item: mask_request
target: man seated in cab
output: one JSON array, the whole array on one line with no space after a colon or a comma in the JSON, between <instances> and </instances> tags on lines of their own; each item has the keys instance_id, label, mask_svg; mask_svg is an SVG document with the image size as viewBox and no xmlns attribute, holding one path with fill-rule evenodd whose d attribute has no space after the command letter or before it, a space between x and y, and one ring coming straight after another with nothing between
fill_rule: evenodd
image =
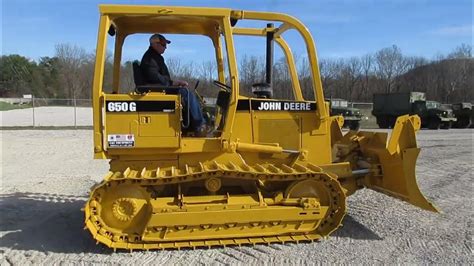
<instances>
[{"instance_id":1,"label":"man seated in cab","mask_svg":"<svg viewBox=\"0 0 474 266\"><path fill-rule=\"evenodd\" d=\"M172 80L168 68L162 55L168 47L166 46L172 42L168 40L161 34L153 34L149 39L150 46L143 56L140 65L141 71L147 84L153 84L165 86L179 86L184 88L179 90L181 96L185 111L189 108L190 119L189 124L188 131L192 131L197 136L204 136L206 132L205 122L200 103L195 92L185 88L189 86L188 82L180 80Z\"/></svg>"}]
</instances>

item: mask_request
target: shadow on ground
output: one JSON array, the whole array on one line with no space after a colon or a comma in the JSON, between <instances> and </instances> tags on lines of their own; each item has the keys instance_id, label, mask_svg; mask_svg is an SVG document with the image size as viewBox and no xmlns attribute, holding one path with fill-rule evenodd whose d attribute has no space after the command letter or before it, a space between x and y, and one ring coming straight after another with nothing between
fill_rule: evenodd
<instances>
[{"instance_id":1,"label":"shadow on ground","mask_svg":"<svg viewBox=\"0 0 474 266\"><path fill-rule=\"evenodd\" d=\"M0 194L0 207L1 211L0 220L0 231L3 235L0 239L0 246L20 250L34 250L42 252L73 253L89 252L94 253L110 253L110 250L101 245L96 245L89 232L83 229L84 214L81 210L87 198L65 195L33 193Z\"/></svg>"},{"instance_id":2,"label":"shadow on ground","mask_svg":"<svg viewBox=\"0 0 474 266\"><path fill-rule=\"evenodd\" d=\"M371 230L364 225L360 223L356 220L350 215L346 215L342 223L344 225L334 232L331 236L344 238L348 238L362 240L384 240L381 237Z\"/></svg>"}]
</instances>

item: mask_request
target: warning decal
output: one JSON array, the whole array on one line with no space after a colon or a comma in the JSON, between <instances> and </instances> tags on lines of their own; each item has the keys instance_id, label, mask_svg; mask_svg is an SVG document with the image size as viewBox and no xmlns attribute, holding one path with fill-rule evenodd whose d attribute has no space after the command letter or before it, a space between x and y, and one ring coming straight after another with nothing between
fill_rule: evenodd
<instances>
[{"instance_id":1,"label":"warning decal","mask_svg":"<svg viewBox=\"0 0 474 266\"><path fill-rule=\"evenodd\" d=\"M108 137L108 147L114 148L115 147L121 147L119 148L126 147L134 147L134 135L132 134L124 134L126 135L120 134L109 134Z\"/></svg>"}]
</instances>

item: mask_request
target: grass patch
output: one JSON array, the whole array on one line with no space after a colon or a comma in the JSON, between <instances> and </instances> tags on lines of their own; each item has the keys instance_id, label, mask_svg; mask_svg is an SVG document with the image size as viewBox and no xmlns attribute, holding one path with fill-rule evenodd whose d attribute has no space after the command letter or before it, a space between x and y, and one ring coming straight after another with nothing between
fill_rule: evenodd
<instances>
[{"instance_id":1,"label":"grass patch","mask_svg":"<svg viewBox=\"0 0 474 266\"><path fill-rule=\"evenodd\" d=\"M31 104L12 104L5 102L1 102L0 100L0 111L5 111L17 109L31 108Z\"/></svg>"}]
</instances>

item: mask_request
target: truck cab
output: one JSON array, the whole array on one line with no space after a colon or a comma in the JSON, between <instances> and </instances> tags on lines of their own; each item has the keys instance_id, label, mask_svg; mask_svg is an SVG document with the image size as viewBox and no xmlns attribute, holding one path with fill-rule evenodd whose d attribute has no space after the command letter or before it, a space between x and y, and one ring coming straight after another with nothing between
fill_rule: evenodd
<instances>
[{"instance_id":1,"label":"truck cab","mask_svg":"<svg viewBox=\"0 0 474 266\"><path fill-rule=\"evenodd\" d=\"M325 99L330 103L330 112L331 116L341 116L344 118L344 122L343 127L348 128L351 130L358 130L360 126L360 122L363 116L358 108L349 107L348 101L344 99L334 98Z\"/></svg>"},{"instance_id":2,"label":"truck cab","mask_svg":"<svg viewBox=\"0 0 474 266\"><path fill-rule=\"evenodd\" d=\"M451 109L444 105L436 101L426 101L426 107L427 111L425 115L427 123L425 123L428 128L433 129L439 129L437 128L447 129L451 128L453 123L456 121L456 118L454 117L452 109Z\"/></svg>"}]
</instances>

